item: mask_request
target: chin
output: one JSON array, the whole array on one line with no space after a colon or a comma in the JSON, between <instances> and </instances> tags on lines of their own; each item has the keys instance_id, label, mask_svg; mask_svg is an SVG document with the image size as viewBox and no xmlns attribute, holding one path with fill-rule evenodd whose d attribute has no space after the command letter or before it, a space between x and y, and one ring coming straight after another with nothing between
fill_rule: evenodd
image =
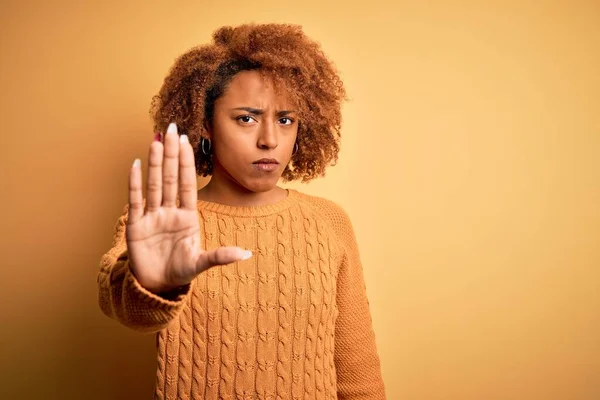
<instances>
[{"instance_id":1,"label":"chin","mask_svg":"<svg viewBox=\"0 0 600 400\"><path fill-rule=\"evenodd\" d=\"M261 193L268 192L276 188L277 184L279 180L271 179L259 179L255 180L251 180L245 183L244 187L249 190L256 193Z\"/></svg>"}]
</instances>

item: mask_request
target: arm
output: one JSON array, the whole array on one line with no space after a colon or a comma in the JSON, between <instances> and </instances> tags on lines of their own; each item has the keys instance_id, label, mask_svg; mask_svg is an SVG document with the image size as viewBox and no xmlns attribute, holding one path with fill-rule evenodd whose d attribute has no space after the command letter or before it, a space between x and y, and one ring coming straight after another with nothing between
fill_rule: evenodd
<instances>
[{"instance_id":1,"label":"arm","mask_svg":"<svg viewBox=\"0 0 600 400\"><path fill-rule=\"evenodd\" d=\"M336 216L337 222L335 226L338 232L338 238L342 241L343 256L337 280L338 291L336 300L339 312L335 330L335 352L334 356L338 380L338 396L340 400L385 400L385 391L380 369L380 361L377 351L375 338L363 274L357 243L351 222L346 213L340 209Z\"/></svg>"},{"instance_id":2,"label":"arm","mask_svg":"<svg viewBox=\"0 0 600 400\"><path fill-rule=\"evenodd\" d=\"M125 207L116 224L114 236L111 248L100 259L100 270L97 277L99 292L99 305L104 314L126 326L135 330L149 333L158 332L167 326L178 314L184 306L186 296L191 290L192 283L182 287L181 291L160 296L147 290L141 286L129 267L129 262L125 235L128 213L128 206Z\"/></svg>"}]
</instances>

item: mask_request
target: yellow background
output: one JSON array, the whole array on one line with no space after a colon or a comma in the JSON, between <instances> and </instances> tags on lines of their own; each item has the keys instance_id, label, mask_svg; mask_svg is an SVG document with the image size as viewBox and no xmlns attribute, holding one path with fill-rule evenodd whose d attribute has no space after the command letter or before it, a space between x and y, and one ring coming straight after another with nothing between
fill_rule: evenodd
<instances>
[{"instance_id":1,"label":"yellow background","mask_svg":"<svg viewBox=\"0 0 600 400\"><path fill-rule=\"evenodd\" d=\"M141 157L145 167L148 146L153 136L147 109L174 59L190 47L207 41L215 28L248 21L301 23L338 65L352 100L345 105L342 150L339 164L322 180L292 187L335 200L349 212L357 232L389 400L600 399L600 4L593 1L465 2L461 1L345 2L261 0L200 2L2 2L0 8L0 104L2 141L0 147L2 251L0 398L7 399L119 399L150 398L154 381L154 344L152 338L131 332L100 314L97 304L96 274L100 255L109 248L114 224L127 198L127 173L134 158Z\"/></svg>"}]
</instances>

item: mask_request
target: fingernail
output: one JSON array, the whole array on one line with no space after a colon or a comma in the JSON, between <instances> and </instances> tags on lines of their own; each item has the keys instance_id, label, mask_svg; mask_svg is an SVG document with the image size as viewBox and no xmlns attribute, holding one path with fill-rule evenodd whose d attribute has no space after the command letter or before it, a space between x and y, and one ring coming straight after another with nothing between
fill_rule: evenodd
<instances>
[{"instance_id":1,"label":"fingernail","mask_svg":"<svg viewBox=\"0 0 600 400\"><path fill-rule=\"evenodd\" d=\"M156 141L160 141L161 143L162 139L162 134L160 132L156 132L155 135L154 140Z\"/></svg>"},{"instance_id":2,"label":"fingernail","mask_svg":"<svg viewBox=\"0 0 600 400\"><path fill-rule=\"evenodd\" d=\"M180 136L180 143L189 143L189 140L187 135L183 134L181 135Z\"/></svg>"},{"instance_id":3,"label":"fingernail","mask_svg":"<svg viewBox=\"0 0 600 400\"><path fill-rule=\"evenodd\" d=\"M176 134L177 132L177 128L176 123L173 122L169 124L167 131L168 134Z\"/></svg>"},{"instance_id":4,"label":"fingernail","mask_svg":"<svg viewBox=\"0 0 600 400\"><path fill-rule=\"evenodd\" d=\"M140 166L141 164L141 163L140 159L135 159L133 163L133 167L136 168Z\"/></svg>"},{"instance_id":5,"label":"fingernail","mask_svg":"<svg viewBox=\"0 0 600 400\"><path fill-rule=\"evenodd\" d=\"M252 257L252 252L248 250L247 250L242 253L241 260L247 260Z\"/></svg>"}]
</instances>

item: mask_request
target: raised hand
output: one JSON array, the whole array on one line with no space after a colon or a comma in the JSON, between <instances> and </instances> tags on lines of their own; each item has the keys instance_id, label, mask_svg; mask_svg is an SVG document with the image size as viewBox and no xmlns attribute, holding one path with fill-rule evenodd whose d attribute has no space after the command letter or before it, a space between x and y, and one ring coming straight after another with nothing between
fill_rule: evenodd
<instances>
[{"instance_id":1,"label":"raised hand","mask_svg":"<svg viewBox=\"0 0 600 400\"><path fill-rule=\"evenodd\" d=\"M171 123L163 142L155 141L150 145L148 167L146 205L144 210L140 160L136 159L130 171L129 184L129 211L126 230L126 237L130 267L133 273L142 286L155 293L164 293L191 282L197 274L213 266L226 264L251 257L252 253L238 247L222 247L209 251L201 250L199 218L197 207L197 191L195 165L193 151L186 135L178 136L176 124ZM180 204L176 203L178 191Z\"/></svg>"}]
</instances>

